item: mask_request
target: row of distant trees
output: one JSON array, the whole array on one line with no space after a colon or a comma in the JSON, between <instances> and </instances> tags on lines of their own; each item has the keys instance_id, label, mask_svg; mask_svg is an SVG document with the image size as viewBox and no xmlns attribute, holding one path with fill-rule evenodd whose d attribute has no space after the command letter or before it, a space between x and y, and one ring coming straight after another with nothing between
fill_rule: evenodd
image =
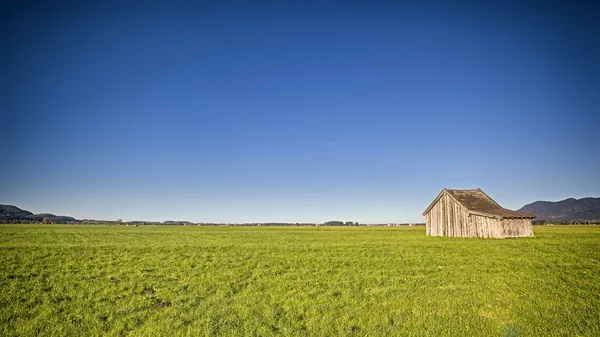
<instances>
[{"instance_id":1,"label":"row of distant trees","mask_svg":"<svg viewBox=\"0 0 600 337\"><path fill-rule=\"evenodd\" d=\"M321 225L326 226L358 226L361 225L357 222L353 222L349 221L345 222L341 221L328 221L324 223Z\"/></svg>"},{"instance_id":2,"label":"row of distant trees","mask_svg":"<svg viewBox=\"0 0 600 337\"><path fill-rule=\"evenodd\" d=\"M283 223L279 222L259 223L194 223L187 221L166 221L162 222L140 221L131 221L127 222L120 219L115 221L97 220L87 220L89 219L80 220L64 219L53 217L45 217L41 220L19 219L0 219L0 223L11 224L36 224L40 223L47 224L94 224L103 225L107 224L112 225L133 226L144 225L169 225L192 226L367 226L367 224L361 224L357 222L347 221L329 221L322 223ZM385 226L385 224L370 224L368 225Z\"/></svg>"},{"instance_id":3,"label":"row of distant trees","mask_svg":"<svg viewBox=\"0 0 600 337\"><path fill-rule=\"evenodd\" d=\"M0 224L37 224L41 223L46 224L80 224L81 222L79 221L65 220L48 217L44 217L40 220L20 219L0 219Z\"/></svg>"},{"instance_id":4,"label":"row of distant trees","mask_svg":"<svg viewBox=\"0 0 600 337\"><path fill-rule=\"evenodd\" d=\"M593 225L600 224L600 220L571 220L567 221L547 220L534 220L532 223L535 225L583 225L581 224L588 225Z\"/></svg>"},{"instance_id":5,"label":"row of distant trees","mask_svg":"<svg viewBox=\"0 0 600 337\"><path fill-rule=\"evenodd\" d=\"M22 219L0 219L0 224L37 224L41 223L46 224L107 224L131 226L144 225L169 225L192 226L367 226L367 224L361 224L357 222L345 221L329 221L322 223L279 223L275 222L269 223L194 223L186 221L167 221L161 222L137 221L125 222L121 220L113 221L89 220L80 220L64 219L52 217L44 217L40 220ZM532 224L537 225L600 225L600 220L577 220L563 221L535 220ZM368 224L376 226L385 226L385 224ZM421 223L417 225L425 225Z\"/></svg>"}]
</instances>

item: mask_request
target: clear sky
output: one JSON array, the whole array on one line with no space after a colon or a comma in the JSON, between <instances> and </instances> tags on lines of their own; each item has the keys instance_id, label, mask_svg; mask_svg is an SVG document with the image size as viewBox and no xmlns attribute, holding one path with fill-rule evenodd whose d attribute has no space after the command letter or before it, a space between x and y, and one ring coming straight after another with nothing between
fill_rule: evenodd
<instances>
[{"instance_id":1,"label":"clear sky","mask_svg":"<svg viewBox=\"0 0 600 337\"><path fill-rule=\"evenodd\" d=\"M325 5L243 5L219 2L194 4L178 2L147 5L132 3L96 4L72 2L2 4L1 11L1 120L0 204L12 204L36 213L47 212L81 218L137 220L186 220L202 222L305 221L351 220L365 222L423 222L422 212L443 188L481 188L504 207L517 209L529 202L600 195L600 7L591 2L495 4L486 1L444 5L431 2L427 5L343 2Z\"/></svg>"}]
</instances>

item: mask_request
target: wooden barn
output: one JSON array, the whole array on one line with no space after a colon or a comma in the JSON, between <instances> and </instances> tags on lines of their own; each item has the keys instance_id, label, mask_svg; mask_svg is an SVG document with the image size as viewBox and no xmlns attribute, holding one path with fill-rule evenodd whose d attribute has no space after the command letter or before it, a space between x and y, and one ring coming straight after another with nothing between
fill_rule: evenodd
<instances>
[{"instance_id":1,"label":"wooden barn","mask_svg":"<svg viewBox=\"0 0 600 337\"><path fill-rule=\"evenodd\" d=\"M467 237L496 238L521 237L533 236L532 220L535 216L503 208L480 189L459 190L451 189L443 189L441 192L423 213L426 219L426 232L428 236L444 236Z\"/></svg>"}]
</instances>

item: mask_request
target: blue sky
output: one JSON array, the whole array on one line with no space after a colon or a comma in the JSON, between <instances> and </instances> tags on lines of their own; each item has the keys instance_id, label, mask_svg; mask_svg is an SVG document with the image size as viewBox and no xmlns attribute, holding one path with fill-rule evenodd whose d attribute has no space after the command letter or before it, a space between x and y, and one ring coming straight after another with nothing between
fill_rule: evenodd
<instances>
[{"instance_id":1,"label":"blue sky","mask_svg":"<svg viewBox=\"0 0 600 337\"><path fill-rule=\"evenodd\" d=\"M505 207L515 209L537 200L559 200L569 197L600 196L600 64L600 8L591 2L474 5L472 1L453 5L375 4L281 5L220 3L120 4L64 4L15 3L2 8L2 99L0 103L4 139L0 144L4 159L0 168L0 202L32 211L71 215L80 218L139 220L182 220L220 222L351 220L365 222L423 222L421 213L443 188L481 188Z\"/></svg>"}]
</instances>

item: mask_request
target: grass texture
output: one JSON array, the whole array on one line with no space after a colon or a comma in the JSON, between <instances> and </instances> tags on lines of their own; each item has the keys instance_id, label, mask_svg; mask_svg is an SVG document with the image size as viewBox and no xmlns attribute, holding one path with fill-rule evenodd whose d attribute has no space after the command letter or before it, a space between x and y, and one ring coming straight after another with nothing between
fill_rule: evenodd
<instances>
[{"instance_id":1,"label":"grass texture","mask_svg":"<svg viewBox=\"0 0 600 337\"><path fill-rule=\"evenodd\" d=\"M557 226L535 227L535 237L503 240L466 238L425 237L425 228L321 227L190 227L149 226L134 227L67 225L1 225L0 230L0 336L269 336L273 335L322 336L600 336L600 226Z\"/></svg>"}]
</instances>

